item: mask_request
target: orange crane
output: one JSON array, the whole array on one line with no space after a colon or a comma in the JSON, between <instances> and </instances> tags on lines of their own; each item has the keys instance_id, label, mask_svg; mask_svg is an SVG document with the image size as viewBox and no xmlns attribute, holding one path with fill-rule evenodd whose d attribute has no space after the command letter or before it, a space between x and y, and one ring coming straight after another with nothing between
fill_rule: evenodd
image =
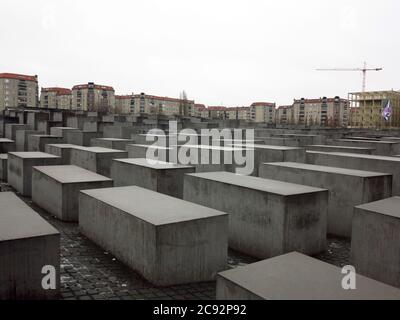
<instances>
[{"instance_id":1,"label":"orange crane","mask_svg":"<svg viewBox=\"0 0 400 320\"><path fill-rule=\"evenodd\" d=\"M362 73L363 78L362 81L362 92L365 92L366 86L366 77L367 71L380 71L384 69L382 68L367 68L367 64L365 61L364 64L362 68L341 68L323 69L315 69L318 71L361 71Z\"/></svg>"}]
</instances>

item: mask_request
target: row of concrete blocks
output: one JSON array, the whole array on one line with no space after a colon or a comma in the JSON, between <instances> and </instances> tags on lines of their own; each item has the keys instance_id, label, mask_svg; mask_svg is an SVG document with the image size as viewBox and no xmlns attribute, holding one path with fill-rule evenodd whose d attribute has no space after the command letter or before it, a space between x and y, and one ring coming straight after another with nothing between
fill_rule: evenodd
<instances>
[{"instance_id":1,"label":"row of concrete blocks","mask_svg":"<svg viewBox=\"0 0 400 320\"><path fill-rule=\"evenodd\" d=\"M266 215L278 212L284 217L284 212L295 212L301 198L297 193L303 192L310 196L307 187L297 186L296 201L292 208L287 207L289 202L288 191L294 185L272 180L236 176L225 172L187 175L183 184L183 174L193 172L193 168L160 163L151 165L144 159L119 159L113 161L111 176L117 181L117 185L139 185L152 190L180 197L184 185L184 198L231 214L235 214L235 218L231 218L230 232L232 240L230 246L235 249L259 257L273 256L288 250L285 243L278 243L278 247L265 247L263 243L274 243L271 239L264 236L276 233L276 229L283 229L279 224L273 224L267 219L268 223L262 223ZM304 207L304 203L311 202L306 199L299 206L318 214L324 211L328 213L328 229L331 233L348 236L351 234L353 215L352 211L354 206L390 196L391 182L391 175L378 173L308 165L295 163L269 163L262 166L262 175L283 180L306 184L312 184L330 189L329 201L321 201L314 207ZM326 231L323 227L326 222L322 217L320 223L315 230L311 228L310 235L305 234L297 241L307 247L306 239L311 241L309 253L316 253L323 250ZM63 182L61 176L86 176L73 172L78 171L70 167L36 168L34 176L42 177L56 175L51 179ZM49 210L47 198L53 191L58 189L45 178L40 182L44 185L37 184L33 188L34 192L41 192L42 196L37 202L49 211L54 213L58 210ZM262 202L257 203L254 191L272 192L272 197L286 189L281 202L283 207L266 207L279 201ZM77 198L77 194L81 188L71 191L65 200L71 206ZM311 237L316 229L320 232L319 237ZM229 194L229 198L224 201L220 197L224 194ZM302 220L302 227L309 228L306 220ZM63 219L78 219L65 214ZM300 181L293 181L292 177L299 177ZM303 213L297 210L300 220ZM53 199L64 198L59 196L52 196ZM311 215L310 221L317 219ZM350 188L351 192L345 189L346 186ZM300 234L295 229L293 234ZM233 185L237 187L236 195ZM250 199L248 203L242 199ZM81 182L85 185L86 178ZM40 181L40 177L33 180ZM253 230L249 234L246 230Z\"/></svg>"},{"instance_id":2,"label":"row of concrete blocks","mask_svg":"<svg viewBox=\"0 0 400 320\"><path fill-rule=\"evenodd\" d=\"M269 239L261 229L260 221L263 217L235 212L223 205L224 210L230 212L229 227L227 218L220 226L215 216L206 207L194 207L192 203L172 198L138 187L128 187L88 190L81 192L79 208L80 216L79 222L82 232L99 245L113 253L122 261L154 283L161 285L211 280L218 270L217 265L224 271L226 260L220 259L222 252L226 258L226 242L229 237L229 246L241 250L250 244L257 246L256 239L261 250L265 250L266 244L272 245L264 255L273 256L296 250L310 255L325 249L324 215L320 211L327 206L323 201L325 191L276 181L251 177L243 177L228 173L203 173L186 175L193 180L185 184L185 199L197 203L201 202L192 193L200 187L195 182L206 183L211 194L227 194L223 188L229 188L232 192L236 187L239 193L249 188L248 194L253 201L257 199L256 192L270 196L269 203L276 203L281 196L281 207L271 208L270 212L263 212L265 219L274 220L270 227ZM368 246L360 246L369 236L369 231L364 228L371 225L371 221L365 221L362 211L355 226L356 243L352 246L353 263L360 274L368 274L373 278L381 277L381 281L397 285L386 278L396 276L396 272L376 268L377 261L363 259L364 250L370 250L370 245L376 241L380 244L382 233L376 232L376 238L368 242ZM355 294L350 294L346 298L368 298L367 291L360 290ZM399 203L399 198L384 200L385 205L395 209ZM356 209L362 210L370 207L381 208L382 202L366 204ZM311 202L315 204L298 213L294 208ZM194 257L200 260L195 265L189 264L182 266L183 262L189 260L193 262ZM205 252L217 252L217 256L207 257L199 255ZM378 228L382 227L378 215L372 224ZM254 280L254 273L248 272L246 284ZM178 261L184 270L177 271L174 261ZM393 259L396 250L392 248L387 257ZM331 297L346 297L337 290ZM258 278L258 283L263 285L263 291L268 287L268 283L261 282ZM49 174L49 167L36 168ZM224 212L219 210L217 216L223 220ZM258 206L266 201L255 201L254 206ZM200 259L206 259L210 264L205 266ZM216 202L211 201L207 206L216 207ZM388 221L384 229L392 225L394 221ZM213 269L213 276L205 271ZM297 293L288 291L288 297ZM378 290L377 298L384 293ZM203 199L211 195L202 194ZM280 240L275 242L272 235ZM316 293L321 288L315 286ZM217 292L227 292L219 288ZM249 233L256 234L252 239ZM360 282L368 281L361 277ZM329 298L323 294L320 298ZM233 192L232 199L237 195ZM60 174L66 170L59 170ZM238 205L236 201L232 206ZM394 261L384 261L390 263Z\"/></svg>"},{"instance_id":3,"label":"row of concrete blocks","mask_svg":"<svg viewBox=\"0 0 400 320\"><path fill-rule=\"evenodd\" d=\"M242 177L226 173L210 173L206 174L198 174L186 175L189 177L199 181L214 181L208 187L218 188L211 194L226 194L223 189L217 190L219 188L226 188L234 187L241 189L256 189L257 192L261 191L274 197L279 192L283 193L287 198L291 192L291 196L297 195L293 198L299 198L299 192L307 192L307 199L298 199L294 201L284 201L282 202L283 207L278 208L271 210L270 214L274 212L291 213L293 217L289 221L285 218L280 221L274 221L275 229L282 231L275 232L276 236L281 237L283 243L274 243L270 240L270 245L277 245L268 249L275 253L268 253L269 256L291 251L292 249L311 254L315 251L312 250L321 251L320 245L324 246L325 232L321 231L323 228L324 215L319 212L321 207L326 207L326 202L325 204L320 200L325 198L322 194L325 190L316 190L312 191L312 188L305 190L307 187L282 183L269 181L262 179L247 177ZM92 217L86 228L92 229L86 232L88 233L93 232L94 234L91 238L96 238L96 233L100 239L93 239L94 240L104 247L108 245L114 245L110 239L104 239L104 230L110 237L121 229L121 227L118 223L113 225L114 218L117 223L119 221L118 217L113 218L111 213L107 214L108 219L106 224L104 218L105 217L97 217L100 219L100 223L93 223L97 213L102 212L103 215L107 210L99 210L98 202L107 203L106 207L109 207L113 212L118 208L121 212L119 213L126 213L130 209L134 210L135 206L137 205L135 200L133 203L129 200L135 197L134 192L139 194L137 201L149 198L147 199L150 201L145 201L144 207L139 208L138 212L144 212L148 210L154 214L160 210L160 202L162 203L161 208L169 208L168 203L180 201L176 199L172 200L170 199L164 204L163 200L158 201L154 201L154 206L146 209L146 203L150 203L160 195L153 192L149 194L149 191L140 190L137 187L133 187L134 193L131 186L126 188L117 188L93 190L94 195L99 195L97 196L89 195L89 197L94 199L89 206ZM313 214L307 213L308 215L305 220L301 213L297 214L292 214L295 210L294 205L300 205L304 202L317 204L317 210L312 210L316 207L308 207L308 210L313 211ZM240 219L240 212L239 215L235 215L235 217L230 219L230 234L229 238L230 244L233 242L240 246L243 235L239 234L232 236L232 223L233 220ZM202 200L195 199L191 196L197 188L199 187L192 183L185 183L185 198L189 197L191 201L197 202ZM119 258L124 261L131 259L128 253L124 250L119 254L128 256L120 256ZM310 193L315 193L319 193L320 201L312 200ZM50 175L57 175L57 174L53 167L42 168L50 171ZM259 232L250 225L242 230L251 230L256 233ZM72 177L77 176L82 176L82 172L75 171L75 174L67 175ZM140 272L142 266L130 265L136 270ZM159 276L159 273L146 275L149 279L153 276L155 277ZM58 174L61 175L65 172L64 168L59 168ZM311 232L313 235L316 240L316 244L310 242L313 242L310 237ZM254 216L255 220L253 222L259 223L261 217ZM284 239L283 235L288 234L294 239ZM118 245L110 251L117 255L114 251L118 251ZM303 237L304 237L310 240L309 242L304 244ZM213 206L216 204L211 201L207 206ZM270 198L270 203L278 202ZM251 197L252 193L249 193L250 198L257 199L257 197ZM89 211L85 209L82 211L86 213ZM110 225L112 230L107 230ZM268 218L271 219L275 217L271 216ZM45 174L49 176L49 171ZM104 201L104 197L109 200ZM81 205L79 210L83 210ZM164 275L160 277L164 280ZM206 194L203 198L209 196ZM166 242L170 243L171 239ZM260 183L268 183L263 185ZM41 189L40 187L33 189ZM292 202L292 206L290 206L290 202ZM172 216L176 218L176 214ZM176 220L173 224L177 224ZM233 198L236 198L234 194ZM190 212L192 210L186 210ZM101 222L104 222L103 226ZM305 228L307 230L303 232ZM152 280L156 282L158 280ZM41 168L36 169L41 170ZM279 213L277 215L279 218ZM129 219L125 222L127 223Z\"/></svg>"}]
</instances>

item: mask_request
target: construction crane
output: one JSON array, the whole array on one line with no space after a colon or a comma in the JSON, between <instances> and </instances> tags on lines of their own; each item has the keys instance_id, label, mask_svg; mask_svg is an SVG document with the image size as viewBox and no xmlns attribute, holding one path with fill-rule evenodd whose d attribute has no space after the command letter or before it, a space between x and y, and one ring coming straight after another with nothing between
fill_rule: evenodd
<instances>
[{"instance_id":1,"label":"construction crane","mask_svg":"<svg viewBox=\"0 0 400 320\"><path fill-rule=\"evenodd\" d=\"M341 68L323 69L315 69L318 71L361 71L362 73L363 78L362 81L362 92L365 92L366 86L366 77L367 71L380 71L384 69L382 68L367 68L367 64L365 61L364 64L363 68Z\"/></svg>"}]
</instances>

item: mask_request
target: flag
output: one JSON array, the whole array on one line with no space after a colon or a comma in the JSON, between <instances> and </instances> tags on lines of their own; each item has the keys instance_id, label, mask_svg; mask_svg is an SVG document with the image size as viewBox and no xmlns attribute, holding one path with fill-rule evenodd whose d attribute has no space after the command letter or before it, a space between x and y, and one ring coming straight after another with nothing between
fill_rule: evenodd
<instances>
[{"instance_id":1,"label":"flag","mask_svg":"<svg viewBox=\"0 0 400 320\"><path fill-rule=\"evenodd\" d=\"M382 114L381 112L383 119L384 117L385 121L389 121L389 120L391 116L392 110L390 102L390 100L388 100L385 107L382 110Z\"/></svg>"}]
</instances>

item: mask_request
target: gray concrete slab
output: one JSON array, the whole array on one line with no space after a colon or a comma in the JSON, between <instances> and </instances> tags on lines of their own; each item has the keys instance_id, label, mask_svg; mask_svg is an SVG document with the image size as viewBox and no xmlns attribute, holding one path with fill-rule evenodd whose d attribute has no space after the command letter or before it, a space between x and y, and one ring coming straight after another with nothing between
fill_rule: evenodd
<instances>
[{"instance_id":1,"label":"gray concrete slab","mask_svg":"<svg viewBox=\"0 0 400 320\"><path fill-rule=\"evenodd\" d=\"M91 146L91 139L98 138L102 137L102 133L92 132L86 132L80 131L70 130L65 133L66 137L66 141L68 144L72 144L82 146L87 146L87 147Z\"/></svg>"},{"instance_id":2,"label":"gray concrete slab","mask_svg":"<svg viewBox=\"0 0 400 320\"><path fill-rule=\"evenodd\" d=\"M99 147L76 147L71 149L71 165L75 165L108 177L110 177L111 173L111 164L113 159L126 158L128 157L128 152L120 150L117 150Z\"/></svg>"},{"instance_id":3,"label":"gray concrete slab","mask_svg":"<svg viewBox=\"0 0 400 320\"><path fill-rule=\"evenodd\" d=\"M83 234L106 250L112 253L120 260L138 272L152 283L159 285L170 285L194 282L207 281L214 279L217 272L226 269L227 254L228 214L197 205L136 186L82 191L80 195L80 227Z\"/></svg>"},{"instance_id":4,"label":"gray concrete slab","mask_svg":"<svg viewBox=\"0 0 400 320\"><path fill-rule=\"evenodd\" d=\"M355 207L352 233L351 254L351 260L358 272L364 275L391 285L396 287L400 287L400 197L394 197L386 199L364 204Z\"/></svg>"},{"instance_id":5,"label":"gray concrete slab","mask_svg":"<svg viewBox=\"0 0 400 320\"><path fill-rule=\"evenodd\" d=\"M377 155L388 156L400 153L400 142L388 141L379 141L365 140L343 139L336 139L331 143L345 146L366 147L376 149L371 154Z\"/></svg>"},{"instance_id":6,"label":"gray concrete slab","mask_svg":"<svg viewBox=\"0 0 400 320\"><path fill-rule=\"evenodd\" d=\"M32 130L32 129L29 125L23 124L19 124L7 123L9 124L5 124L5 138L10 139L14 141L16 140L16 132L19 130Z\"/></svg>"},{"instance_id":7,"label":"gray concrete slab","mask_svg":"<svg viewBox=\"0 0 400 320\"><path fill-rule=\"evenodd\" d=\"M61 164L65 165L69 165L71 162L71 151L72 149L77 147L76 145L70 144L66 144L60 143L62 144L46 144L45 148L45 152L51 154L61 157Z\"/></svg>"},{"instance_id":8,"label":"gray concrete slab","mask_svg":"<svg viewBox=\"0 0 400 320\"><path fill-rule=\"evenodd\" d=\"M356 273L356 290L344 290L341 285L343 276L340 268L296 252L290 253L219 273L217 279L217 299L222 300L337 300L400 300L400 290Z\"/></svg>"},{"instance_id":9,"label":"gray concrete slab","mask_svg":"<svg viewBox=\"0 0 400 320\"><path fill-rule=\"evenodd\" d=\"M16 144L15 146L15 141L10 139L4 138L0 138L0 153L7 153L15 150Z\"/></svg>"},{"instance_id":10,"label":"gray concrete slab","mask_svg":"<svg viewBox=\"0 0 400 320\"><path fill-rule=\"evenodd\" d=\"M367 154L371 154L373 153L375 149L374 148L358 147L343 146L327 145L309 145L304 147L307 150L313 151L334 152L341 152L354 153Z\"/></svg>"},{"instance_id":11,"label":"gray concrete slab","mask_svg":"<svg viewBox=\"0 0 400 320\"><path fill-rule=\"evenodd\" d=\"M186 174L184 180L184 200L207 206L230 214L229 237L229 246L236 250L258 258L265 258L296 250L309 254L317 253L324 250L326 244L328 193L326 189L317 188L267 179L238 175L226 172L212 172L206 173Z\"/></svg>"},{"instance_id":12,"label":"gray concrete slab","mask_svg":"<svg viewBox=\"0 0 400 320\"><path fill-rule=\"evenodd\" d=\"M134 144L127 144L126 146L126 150L128 153L128 157L131 158L145 158L167 162L169 161L169 153L172 148L168 147L156 146L152 145ZM147 151L150 150L149 152Z\"/></svg>"},{"instance_id":13,"label":"gray concrete slab","mask_svg":"<svg viewBox=\"0 0 400 320\"><path fill-rule=\"evenodd\" d=\"M52 144L61 143L63 142L63 138L57 136L51 135L39 135L36 134L32 135L28 135L28 146L27 151L45 152L45 148L47 144Z\"/></svg>"},{"instance_id":14,"label":"gray concrete slab","mask_svg":"<svg viewBox=\"0 0 400 320\"><path fill-rule=\"evenodd\" d=\"M277 162L275 163L265 163L260 165L260 177L328 189L329 191L328 216L328 233L339 236L346 237L351 237L353 211L354 206L364 203L386 198L391 196L392 192L392 174L368 171L307 164L290 162Z\"/></svg>"},{"instance_id":15,"label":"gray concrete slab","mask_svg":"<svg viewBox=\"0 0 400 320\"><path fill-rule=\"evenodd\" d=\"M139 158L114 159L111 166L111 178L113 179L115 187L122 186L127 186L134 185L155 191L178 198L183 198L183 182L184 174L189 173L194 173L196 169L192 166L188 166L158 161L148 161L147 159Z\"/></svg>"},{"instance_id":16,"label":"gray concrete slab","mask_svg":"<svg viewBox=\"0 0 400 320\"><path fill-rule=\"evenodd\" d=\"M0 299L8 300L13 299L54 299L58 298L60 283L60 258L59 247L60 237L59 232L30 208L12 192L0 192L0 261ZM44 274L42 274L42 268L47 265L53 266L56 272L56 289L52 290L44 290L41 284Z\"/></svg>"},{"instance_id":17,"label":"gray concrete slab","mask_svg":"<svg viewBox=\"0 0 400 320\"><path fill-rule=\"evenodd\" d=\"M255 144L251 145L247 144L234 144L231 146L238 147L243 147L250 148L254 149L254 170L252 175L258 177L259 173L258 171L261 163L268 162L283 162L285 161L300 162L304 163L306 159L305 158L305 149L303 148L292 147L272 145L265 145Z\"/></svg>"},{"instance_id":18,"label":"gray concrete slab","mask_svg":"<svg viewBox=\"0 0 400 320\"><path fill-rule=\"evenodd\" d=\"M5 181L7 181L7 170L8 154L0 154L0 180Z\"/></svg>"},{"instance_id":19,"label":"gray concrete slab","mask_svg":"<svg viewBox=\"0 0 400 320\"><path fill-rule=\"evenodd\" d=\"M126 145L129 144L133 144L136 142L132 139L128 139L110 138L96 138L91 140L91 146L94 146L107 148L119 150L126 150Z\"/></svg>"},{"instance_id":20,"label":"gray concrete slab","mask_svg":"<svg viewBox=\"0 0 400 320\"><path fill-rule=\"evenodd\" d=\"M32 166L49 165L61 165L61 158L50 154L39 152L13 152L8 154L8 183L15 189L20 193L25 196L31 196L32 186Z\"/></svg>"},{"instance_id":21,"label":"gray concrete slab","mask_svg":"<svg viewBox=\"0 0 400 320\"><path fill-rule=\"evenodd\" d=\"M329 166L371 171L371 170L380 172L391 173L393 176L392 195L400 195L400 158L384 156L370 155L348 153L330 152L330 153L314 151L306 151L306 159L307 163L312 164Z\"/></svg>"},{"instance_id":22,"label":"gray concrete slab","mask_svg":"<svg viewBox=\"0 0 400 320\"><path fill-rule=\"evenodd\" d=\"M35 130L19 130L17 131L16 132L16 142L15 140L16 146L16 150L14 151L28 151L28 137L31 135L41 135L45 133Z\"/></svg>"},{"instance_id":23,"label":"gray concrete slab","mask_svg":"<svg viewBox=\"0 0 400 320\"><path fill-rule=\"evenodd\" d=\"M66 133L70 131L79 131L79 129L78 128L70 127L57 127L55 126L50 128L50 135L51 135L63 138L63 142L67 142L67 138Z\"/></svg>"},{"instance_id":24,"label":"gray concrete slab","mask_svg":"<svg viewBox=\"0 0 400 320\"><path fill-rule=\"evenodd\" d=\"M79 167L71 165L58 165L56 166L43 166L33 167L32 180L32 200L42 208L59 219L65 221L79 221L79 191L87 189L108 188L113 186L113 181L108 178Z\"/></svg>"}]
</instances>

